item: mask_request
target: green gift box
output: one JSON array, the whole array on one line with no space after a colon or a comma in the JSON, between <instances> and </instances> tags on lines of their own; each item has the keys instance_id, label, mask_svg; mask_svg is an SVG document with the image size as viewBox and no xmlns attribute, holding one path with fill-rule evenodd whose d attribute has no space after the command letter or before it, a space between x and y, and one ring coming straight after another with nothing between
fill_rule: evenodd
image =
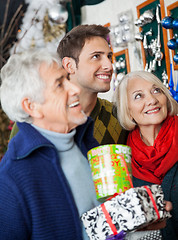
<instances>
[{"instance_id":1,"label":"green gift box","mask_svg":"<svg viewBox=\"0 0 178 240\"><path fill-rule=\"evenodd\" d=\"M134 186L132 184L131 161L131 149L129 146L116 144L110 145L104 145L91 149L87 154L91 169L92 173L92 177L94 182L96 193L97 200L101 200L102 201L115 194L115 193L119 193L124 192L130 188Z\"/></svg>"}]
</instances>

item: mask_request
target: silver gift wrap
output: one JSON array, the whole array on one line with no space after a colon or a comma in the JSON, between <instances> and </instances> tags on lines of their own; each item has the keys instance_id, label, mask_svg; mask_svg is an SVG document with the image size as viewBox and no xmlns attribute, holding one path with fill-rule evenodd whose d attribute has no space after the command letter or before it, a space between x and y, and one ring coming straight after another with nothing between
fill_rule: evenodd
<instances>
[{"instance_id":1,"label":"silver gift wrap","mask_svg":"<svg viewBox=\"0 0 178 240\"><path fill-rule=\"evenodd\" d=\"M109 236L113 234L112 226L117 229L117 233L123 232L121 231L128 232L135 231L152 223L156 221L171 217L170 213L166 212L164 208L164 197L162 189L160 185L155 184L150 186L144 186L130 189L123 193L103 203L105 208L111 219L111 223L107 220L104 212L103 211L103 204L88 211L82 215L81 219L85 227L86 231L88 235L91 240L105 240Z\"/></svg>"}]
</instances>

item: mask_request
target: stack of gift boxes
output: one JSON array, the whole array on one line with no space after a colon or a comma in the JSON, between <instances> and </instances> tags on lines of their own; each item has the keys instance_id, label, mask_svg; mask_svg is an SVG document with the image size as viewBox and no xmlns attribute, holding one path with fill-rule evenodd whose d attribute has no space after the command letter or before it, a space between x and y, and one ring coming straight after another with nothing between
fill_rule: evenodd
<instances>
[{"instance_id":1,"label":"stack of gift boxes","mask_svg":"<svg viewBox=\"0 0 178 240\"><path fill-rule=\"evenodd\" d=\"M135 188L131 188L122 193L117 194L113 197L106 201L100 205L84 213L81 217L83 223L90 240L120 239L123 239L126 233L135 231L155 222L163 220L172 216L164 209L164 197L162 189L160 185L155 184L150 186L144 186ZM106 148L103 145L102 148Z\"/></svg>"},{"instance_id":2,"label":"stack of gift boxes","mask_svg":"<svg viewBox=\"0 0 178 240\"><path fill-rule=\"evenodd\" d=\"M86 231L88 235L91 240L106 240L109 236L114 235L121 233L125 233L135 231L148 225L154 222L163 220L170 217L170 214L164 210L164 196L160 185L152 185L150 186L146 186L128 189L125 193L122 193L100 205L83 214L81 218L85 227Z\"/></svg>"}]
</instances>

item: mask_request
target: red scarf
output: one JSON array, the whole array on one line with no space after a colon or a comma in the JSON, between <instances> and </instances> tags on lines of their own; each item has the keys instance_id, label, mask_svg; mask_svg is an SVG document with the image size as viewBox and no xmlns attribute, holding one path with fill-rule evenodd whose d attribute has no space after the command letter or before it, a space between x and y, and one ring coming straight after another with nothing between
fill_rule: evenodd
<instances>
[{"instance_id":1,"label":"red scarf","mask_svg":"<svg viewBox=\"0 0 178 240\"><path fill-rule=\"evenodd\" d=\"M157 137L154 142L154 146L147 146L142 140L140 136L139 128L138 127L131 132L129 134L127 142L127 145L131 147L132 151L132 173L134 177L153 183L157 184L161 184L164 177L168 170L172 168L174 164L178 161L178 116L170 116L172 117L167 117L160 130Z\"/></svg>"}]
</instances>

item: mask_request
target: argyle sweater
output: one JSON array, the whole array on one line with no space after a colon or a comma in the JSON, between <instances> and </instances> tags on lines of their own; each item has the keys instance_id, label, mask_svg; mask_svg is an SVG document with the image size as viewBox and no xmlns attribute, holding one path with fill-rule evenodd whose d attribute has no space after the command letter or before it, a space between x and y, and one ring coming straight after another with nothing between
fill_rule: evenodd
<instances>
[{"instance_id":1,"label":"argyle sweater","mask_svg":"<svg viewBox=\"0 0 178 240\"><path fill-rule=\"evenodd\" d=\"M95 122L94 127L94 135L95 139L99 142L100 145L111 144L126 144L126 140L128 133L128 132L121 127L117 119L117 114L116 107L110 102L104 99L97 98L97 102L90 116L94 121Z\"/></svg>"}]
</instances>

